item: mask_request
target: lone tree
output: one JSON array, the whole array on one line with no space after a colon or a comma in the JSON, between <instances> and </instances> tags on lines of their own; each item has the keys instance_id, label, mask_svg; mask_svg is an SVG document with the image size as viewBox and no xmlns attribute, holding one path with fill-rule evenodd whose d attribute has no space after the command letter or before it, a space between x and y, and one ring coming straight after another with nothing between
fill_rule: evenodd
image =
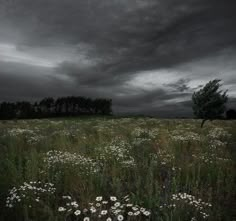
<instances>
[{"instance_id":1,"label":"lone tree","mask_svg":"<svg viewBox=\"0 0 236 221\"><path fill-rule=\"evenodd\" d=\"M221 118L223 113L225 112L226 107L225 105L228 99L227 94L226 96L227 91L225 91L219 90L222 85L221 86L220 81L222 80L217 79L210 81L203 87L203 88L196 92L194 92L192 96L193 106L194 115L198 118L199 118L203 119L201 124L201 128L203 127L204 123L208 120L212 120Z\"/></svg>"}]
</instances>

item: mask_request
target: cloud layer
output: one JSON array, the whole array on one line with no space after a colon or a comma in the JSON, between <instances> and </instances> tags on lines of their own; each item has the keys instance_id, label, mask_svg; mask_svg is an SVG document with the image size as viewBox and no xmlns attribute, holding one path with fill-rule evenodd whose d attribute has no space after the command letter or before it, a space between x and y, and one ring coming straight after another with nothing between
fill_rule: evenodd
<instances>
[{"instance_id":1,"label":"cloud layer","mask_svg":"<svg viewBox=\"0 0 236 221\"><path fill-rule=\"evenodd\" d=\"M95 97L112 97L114 105L114 111L118 113L135 113L156 114L160 116L191 116L191 94L199 86L214 78L223 79L225 88L229 88L229 93L233 100L236 95L236 79L235 75L236 43L236 3L232 0L225 2L218 0L125 0L76 0L41 0L37 1L27 0L0 0L0 100L38 99L45 96L81 95Z\"/></svg>"}]
</instances>

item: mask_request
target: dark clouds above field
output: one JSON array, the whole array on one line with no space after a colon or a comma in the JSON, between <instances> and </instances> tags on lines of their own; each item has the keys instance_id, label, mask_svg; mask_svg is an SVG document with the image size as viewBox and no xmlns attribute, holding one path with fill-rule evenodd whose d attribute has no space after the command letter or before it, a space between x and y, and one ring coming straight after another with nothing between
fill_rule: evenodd
<instances>
[{"instance_id":1,"label":"dark clouds above field","mask_svg":"<svg viewBox=\"0 0 236 221\"><path fill-rule=\"evenodd\" d=\"M112 97L115 111L121 113L133 113L156 114L160 116L191 116L191 105L190 101L192 92L213 78L219 78L223 80L225 88L229 89L230 105L235 104L236 92L236 4L234 0L221 1L217 0L75 0L0 0L0 100L35 100L47 96L82 95L92 97Z\"/></svg>"}]
</instances>

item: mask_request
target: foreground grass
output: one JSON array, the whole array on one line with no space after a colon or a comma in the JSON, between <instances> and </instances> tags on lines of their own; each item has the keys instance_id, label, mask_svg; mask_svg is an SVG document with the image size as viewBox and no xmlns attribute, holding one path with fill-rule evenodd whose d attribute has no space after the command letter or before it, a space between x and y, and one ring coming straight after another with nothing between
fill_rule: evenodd
<instances>
[{"instance_id":1,"label":"foreground grass","mask_svg":"<svg viewBox=\"0 0 236 221\"><path fill-rule=\"evenodd\" d=\"M234 210L235 186L235 157L236 123L232 121L221 121L207 122L204 128L200 130L200 121L194 120L160 120L152 118L93 118L89 119L41 120L0 121L0 220L85 220L146 220L178 220L182 221L207 220L235 220Z\"/></svg>"}]
</instances>

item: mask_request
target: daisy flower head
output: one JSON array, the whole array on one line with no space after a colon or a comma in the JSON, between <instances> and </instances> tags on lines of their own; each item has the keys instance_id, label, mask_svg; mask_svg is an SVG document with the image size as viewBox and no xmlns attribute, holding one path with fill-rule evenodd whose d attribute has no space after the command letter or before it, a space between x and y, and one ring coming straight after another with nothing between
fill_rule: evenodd
<instances>
[{"instance_id":1,"label":"daisy flower head","mask_svg":"<svg viewBox=\"0 0 236 221\"><path fill-rule=\"evenodd\" d=\"M117 218L118 221L123 221L124 219L123 215L118 215Z\"/></svg>"},{"instance_id":2,"label":"daisy flower head","mask_svg":"<svg viewBox=\"0 0 236 221\"><path fill-rule=\"evenodd\" d=\"M90 209L91 213L95 213L96 211L96 209L93 205Z\"/></svg>"},{"instance_id":3,"label":"daisy flower head","mask_svg":"<svg viewBox=\"0 0 236 221\"><path fill-rule=\"evenodd\" d=\"M106 215L108 213L107 210L102 210L101 213L101 215Z\"/></svg>"},{"instance_id":4,"label":"daisy flower head","mask_svg":"<svg viewBox=\"0 0 236 221\"><path fill-rule=\"evenodd\" d=\"M77 210L73 213L77 216L81 214L81 211L79 210Z\"/></svg>"},{"instance_id":5,"label":"daisy flower head","mask_svg":"<svg viewBox=\"0 0 236 221\"><path fill-rule=\"evenodd\" d=\"M122 204L120 202L116 202L114 205L116 207L118 207Z\"/></svg>"},{"instance_id":6,"label":"daisy flower head","mask_svg":"<svg viewBox=\"0 0 236 221\"><path fill-rule=\"evenodd\" d=\"M112 201L116 201L118 199L114 196L111 196L110 199Z\"/></svg>"},{"instance_id":7,"label":"daisy flower head","mask_svg":"<svg viewBox=\"0 0 236 221\"><path fill-rule=\"evenodd\" d=\"M145 211L142 213L146 216L149 216L151 213L149 211Z\"/></svg>"},{"instance_id":8,"label":"daisy flower head","mask_svg":"<svg viewBox=\"0 0 236 221\"><path fill-rule=\"evenodd\" d=\"M133 212L129 211L128 214L128 216L133 216Z\"/></svg>"},{"instance_id":9,"label":"daisy flower head","mask_svg":"<svg viewBox=\"0 0 236 221\"><path fill-rule=\"evenodd\" d=\"M60 212L64 212L66 209L63 207L59 207L58 210Z\"/></svg>"},{"instance_id":10,"label":"daisy flower head","mask_svg":"<svg viewBox=\"0 0 236 221\"><path fill-rule=\"evenodd\" d=\"M98 196L97 198L96 196L96 201L102 201L103 197L102 196Z\"/></svg>"}]
</instances>

